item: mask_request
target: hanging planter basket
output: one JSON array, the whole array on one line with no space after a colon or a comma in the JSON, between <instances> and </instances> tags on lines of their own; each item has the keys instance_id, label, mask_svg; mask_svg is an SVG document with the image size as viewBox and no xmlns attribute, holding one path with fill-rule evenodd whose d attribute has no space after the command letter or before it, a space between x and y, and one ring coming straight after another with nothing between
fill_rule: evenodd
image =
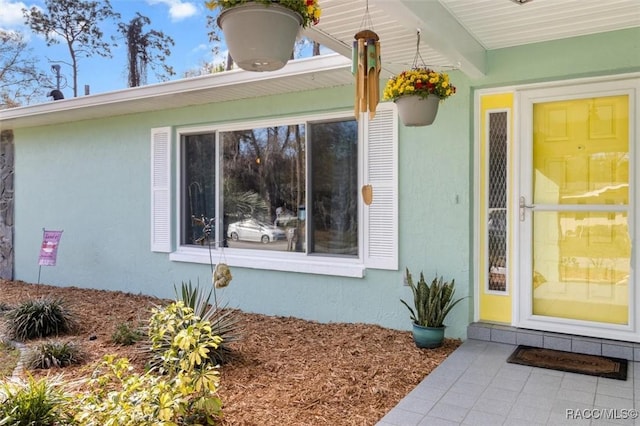
<instances>
[{"instance_id":1,"label":"hanging planter basket","mask_svg":"<svg viewBox=\"0 0 640 426\"><path fill-rule=\"evenodd\" d=\"M296 39L302 27L303 18L300 14L288 8L275 4L267 4L248 2L222 11L218 19L218 26L222 29L229 52L234 61L240 68L250 71L274 71L283 67L291 57Z\"/></svg>"},{"instance_id":2,"label":"hanging planter basket","mask_svg":"<svg viewBox=\"0 0 640 426\"><path fill-rule=\"evenodd\" d=\"M440 101L440 98L434 95L424 98L417 96L403 96L395 100L398 110L398 115L405 126L424 126L431 125L434 121L437 114Z\"/></svg>"}]
</instances>

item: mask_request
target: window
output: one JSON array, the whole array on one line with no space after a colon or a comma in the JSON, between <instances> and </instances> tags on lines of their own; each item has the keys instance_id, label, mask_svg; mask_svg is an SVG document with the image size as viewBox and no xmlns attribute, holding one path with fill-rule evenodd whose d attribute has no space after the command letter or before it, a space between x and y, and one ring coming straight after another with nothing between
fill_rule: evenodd
<instances>
[{"instance_id":1,"label":"window","mask_svg":"<svg viewBox=\"0 0 640 426\"><path fill-rule=\"evenodd\" d=\"M281 121L264 121L239 125L176 129L178 161L174 177L178 206L170 222L176 225L177 244L169 250L153 250L170 252L171 260L209 263L208 247L215 251L216 260L223 252L227 263L237 266L362 277L365 267L397 270L397 121L394 107L381 108L373 122L358 122L350 115L334 114ZM374 187L374 202L368 206L361 202L360 186L369 183ZM165 164L167 159L154 157L153 164ZM154 210L152 220L163 214ZM152 238L157 231L154 224Z\"/></svg>"},{"instance_id":2,"label":"window","mask_svg":"<svg viewBox=\"0 0 640 426\"><path fill-rule=\"evenodd\" d=\"M488 232L488 274L488 287L489 291L503 292L507 291L507 174L507 145L508 139L507 135L508 129L507 123L508 117L506 111L489 113L488 166L488 222L487 226Z\"/></svg>"}]
</instances>

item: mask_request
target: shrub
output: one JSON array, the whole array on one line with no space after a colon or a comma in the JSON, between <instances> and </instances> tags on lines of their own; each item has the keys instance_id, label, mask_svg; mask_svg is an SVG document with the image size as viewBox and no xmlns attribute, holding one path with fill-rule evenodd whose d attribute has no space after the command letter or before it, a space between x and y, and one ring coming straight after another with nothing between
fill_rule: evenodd
<instances>
[{"instance_id":1,"label":"shrub","mask_svg":"<svg viewBox=\"0 0 640 426\"><path fill-rule=\"evenodd\" d=\"M184 351L191 350L194 361L196 365L216 364L215 357L217 349L222 341L221 337L214 334L211 323L195 315L192 308L188 307L181 301L177 301L163 308L154 308L148 324L148 336L150 341L151 361L152 368L160 368L162 372L175 370L186 367L179 365L185 362L184 357Z\"/></svg>"},{"instance_id":2,"label":"shrub","mask_svg":"<svg viewBox=\"0 0 640 426\"><path fill-rule=\"evenodd\" d=\"M36 380L29 376L27 380L19 379L12 379L0 383L0 425L23 426L68 424L71 416L66 410L69 398L61 389L59 379L44 379Z\"/></svg>"},{"instance_id":3,"label":"shrub","mask_svg":"<svg viewBox=\"0 0 640 426\"><path fill-rule=\"evenodd\" d=\"M213 334L222 338L222 342L218 345L217 349L213 350L210 356L211 360L216 363L223 364L229 361L233 356L233 352L229 344L240 339L239 322L233 311L225 309L219 306L215 292L215 288L207 292L201 289L198 283L195 287L190 282L182 282L180 291L174 286L177 301L183 302L185 306L193 309L195 315L207 321L211 324ZM214 304L210 303L212 295L214 298Z\"/></svg>"},{"instance_id":4,"label":"shrub","mask_svg":"<svg viewBox=\"0 0 640 426\"><path fill-rule=\"evenodd\" d=\"M32 369L40 369L59 368L82 363L85 358L85 354L80 346L70 342L64 342L52 341L36 346L29 354L26 365Z\"/></svg>"},{"instance_id":5,"label":"shrub","mask_svg":"<svg viewBox=\"0 0 640 426\"><path fill-rule=\"evenodd\" d=\"M30 339L46 337L67 333L74 330L76 326L76 322L72 314L65 306L62 300L44 298L42 299L25 301L7 313L7 330L9 337L16 340L23 341Z\"/></svg>"},{"instance_id":6,"label":"shrub","mask_svg":"<svg viewBox=\"0 0 640 426\"><path fill-rule=\"evenodd\" d=\"M139 341L144 337L142 332L138 329L133 327L127 323L120 323L116 328L114 332L111 337L111 339L114 343L126 346L132 345Z\"/></svg>"},{"instance_id":7,"label":"shrub","mask_svg":"<svg viewBox=\"0 0 640 426\"><path fill-rule=\"evenodd\" d=\"M126 358L117 359L107 355L89 383L89 391L82 402L74 420L85 426L120 425L214 425L222 413L220 400L217 394L219 375L217 368L210 362L209 355L216 348L222 339L212 334L210 322L202 320L180 301L154 310L149 321L149 334L156 363L155 367L143 374L135 373Z\"/></svg>"}]
</instances>

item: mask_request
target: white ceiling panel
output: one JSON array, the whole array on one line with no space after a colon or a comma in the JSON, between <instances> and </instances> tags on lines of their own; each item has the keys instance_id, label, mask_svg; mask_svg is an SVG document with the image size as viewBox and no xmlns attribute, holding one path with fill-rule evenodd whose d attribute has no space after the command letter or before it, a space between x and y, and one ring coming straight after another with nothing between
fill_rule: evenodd
<instances>
[{"instance_id":1,"label":"white ceiling panel","mask_svg":"<svg viewBox=\"0 0 640 426\"><path fill-rule=\"evenodd\" d=\"M323 15L318 25L307 30L307 35L339 53L349 57L354 34L363 28L363 19L368 15L372 30L379 34L382 44L383 67L387 74L393 74L413 63L416 50L417 30L422 30L420 51L424 64L437 69L458 68L472 76L484 74L483 51L617 30L640 26L640 0L532 0L522 5L510 0L322 0Z\"/></svg>"}]
</instances>

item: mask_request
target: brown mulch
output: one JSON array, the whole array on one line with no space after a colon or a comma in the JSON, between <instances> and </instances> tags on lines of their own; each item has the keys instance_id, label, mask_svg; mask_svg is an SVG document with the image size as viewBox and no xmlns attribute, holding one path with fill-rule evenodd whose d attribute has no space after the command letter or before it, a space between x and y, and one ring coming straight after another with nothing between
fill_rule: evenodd
<instances>
[{"instance_id":1,"label":"brown mulch","mask_svg":"<svg viewBox=\"0 0 640 426\"><path fill-rule=\"evenodd\" d=\"M221 367L221 383L219 395L223 400L224 425L374 425L459 345L461 341L447 339L443 347L431 350L417 349L409 331L390 330L376 325L331 323L324 324L287 317L274 317L237 311L243 330L243 339L231 344L238 358ZM145 322L150 308L168 301L146 296L117 292L42 285L0 280L0 301L12 305L25 300L43 297L61 298L80 321L79 332L66 338L80 343L89 356L85 365L67 368L53 372L35 371L34 376L63 373L66 380L72 381L89 376L95 363L106 353L129 357L140 369L146 360L140 353L140 345L120 346L111 342L111 336L119 324Z\"/></svg>"}]
</instances>

